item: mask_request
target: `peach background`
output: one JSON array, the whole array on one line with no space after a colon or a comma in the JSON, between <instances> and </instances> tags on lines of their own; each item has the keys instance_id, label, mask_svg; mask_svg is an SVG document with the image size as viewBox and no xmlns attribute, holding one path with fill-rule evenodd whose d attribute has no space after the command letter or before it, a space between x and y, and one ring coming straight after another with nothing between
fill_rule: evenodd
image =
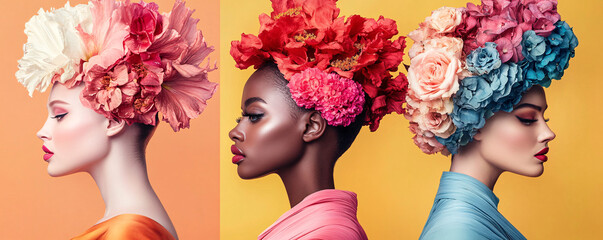
<instances>
[{"instance_id":1,"label":"peach background","mask_svg":"<svg viewBox=\"0 0 603 240\"><path fill-rule=\"evenodd\" d=\"M599 0L570 1L559 0L558 10L573 29L581 42L562 81L555 82L546 90L549 107L546 114L557 137L550 145L551 150L544 175L534 179L512 174L503 174L494 191L500 199L499 210L529 239L597 239L603 226L601 200L603 196L603 158L598 150L603 149L601 122L603 115L602 81L597 78L603 66L600 40L603 36L600 30L600 11L603 7L603 2ZM439 155L425 155L413 144L407 121L401 116L392 115L384 117L379 130L373 133L364 128L351 148L339 161L335 171L336 188L354 191L359 195L359 219L370 239L418 239L432 205L442 171L449 169L449 159ZM238 178L229 148L232 143L227 136L229 130L236 125L234 121L240 114L240 99L244 83L254 70L238 70L229 54L230 40L240 40L240 33L257 34L259 29L258 14L271 12L270 2L266 0L221 0L221 72L223 79L221 92L221 173L220 178L221 212L220 239L253 239L289 208L284 187L276 175L246 181ZM381 15L397 20L400 34L406 34L414 29L434 10L442 6L463 7L468 0L414 1L404 0L341 0L338 4L344 17L354 14L375 18ZM410 63L406 56L403 62Z\"/></svg>"},{"instance_id":2,"label":"peach background","mask_svg":"<svg viewBox=\"0 0 603 240\"><path fill-rule=\"evenodd\" d=\"M2 57L0 61L0 74L3 84L0 90L0 107L2 114L0 122L0 239L67 239L80 234L93 225L104 214L104 205L95 184L89 176L81 173L58 178L49 177L46 172L46 164L42 159L42 141L36 138L35 134L47 117L46 103L48 91L42 94L35 92L33 98L28 97L26 89L13 77L17 67L17 60L22 57L22 46L26 41L23 24L40 9L61 8L66 0L28 0L24 1L3 1L0 19L2 34L0 41ZM204 113L197 119L191 121L191 128L174 133L166 123L161 124L151 141L147 153L147 160L150 180L172 219L181 239L218 239L219 197L218 147L219 101L219 93L210 102ZM199 28L202 29L209 44L216 47L216 51L210 55L212 62L218 60L219 52L219 4L217 0L207 1L187 1L187 6L196 10L192 17L200 18ZM156 0L162 12L170 11L175 0ZM218 70L210 73L210 81L218 82L219 77ZM86 2L81 0L71 1L72 5Z\"/></svg>"}]
</instances>

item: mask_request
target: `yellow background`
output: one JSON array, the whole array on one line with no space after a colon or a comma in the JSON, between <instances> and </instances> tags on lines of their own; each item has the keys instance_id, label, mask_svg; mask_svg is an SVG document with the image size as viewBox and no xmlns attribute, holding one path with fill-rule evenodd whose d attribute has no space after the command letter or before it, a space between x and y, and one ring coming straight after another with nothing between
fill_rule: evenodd
<instances>
[{"instance_id":1,"label":"yellow background","mask_svg":"<svg viewBox=\"0 0 603 240\"><path fill-rule=\"evenodd\" d=\"M42 141L35 136L46 120L47 116L46 104L49 90L44 93L35 92L33 98L29 97L25 88L16 80L17 62L23 55L22 47L28 37L23 33L26 22L41 8L47 9L64 7L66 0L38 0L14 1L2 0L0 18L1 35L0 40L0 78L3 82L0 91L0 239L69 239L83 233L103 216L104 204L98 190L91 177L83 173L55 178L49 176L46 171L47 163L42 160ZM166 122L160 123L147 149L147 164L150 181L172 220L181 239L219 239L219 199L218 154L219 94L215 94L200 117L191 121L190 127L175 134ZM217 48L210 56L213 62L219 59L219 1L187 1L186 6L196 10L192 16L200 19L198 26L203 32L207 42ZM161 12L170 12L175 0L155 0ZM219 78L219 71L209 73L210 81L217 82ZM71 6L86 2L82 0L71 0Z\"/></svg>"},{"instance_id":2,"label":"yellow background","mask_svg":"<svg viewBox=\"0 0 603 240\"><path fill-rule=\"evenodd\" d=\"M573 27L580 44L562 81L554 82L546 92L550 108L546 115L552 120L548 123L558 136L550 145L551 150L544 175L538 178L530 178L508 173L503 174L494 189L500 199L499 210L529 239L595 239L601 235L603 213L601 203L603 196L603 158L599 150L603 149L601 122L603 115L602 81L597 77L603 68L601 21L602 0L571 1L561 0L557 8L563 19ZM357 192L359 200L358 216L370 239L417 239L426 220L436 192L441 172L449 169L449 159L440 155L425 155L413 144L406 119L399 115L385 116L378 131L373 133L363 129L353 146L338 162L335 173L336 188ZM229 54L230 40L240 40L240 33L257 34L259 29L258 14L271 12L270 1L221 0L221 72L222 80L220 128L221 148L220 176L221 216L220 227L221 239L253 239L289 208L284 188L276 175L248 181L237 178L235 165L231 164L230 141L227 136L240 112L240 101L243 85L253 70L238 70ZM358 15L375 18L381 15L396 20L400 34L406 34L414 29L434 10L442 6L461 7L466 5L466 0L419 1L397 0L341 0L338 4L342 16ZM404 62L408 64L410 60L405 56Z\"/></svg>"}]
</instances>

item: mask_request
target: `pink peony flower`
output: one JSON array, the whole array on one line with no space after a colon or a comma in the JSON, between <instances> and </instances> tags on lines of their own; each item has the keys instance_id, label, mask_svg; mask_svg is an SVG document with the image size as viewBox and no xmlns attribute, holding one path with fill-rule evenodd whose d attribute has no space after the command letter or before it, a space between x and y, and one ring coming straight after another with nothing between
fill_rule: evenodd
<instances>
[{"instance_id":1,"label":"pink peony flower","mask_svg":"<svg viewBox=\"0 0 603 240\"><path fill-rule=\"evenodd\" d=\"M353 122L356 116L362 112L364 103L364 93L360 84L350 79L344 78L335 73L327 74L316 68L310 68L292 76L288 84L292 97L298 106L319 111L324 119L332 126L347 126Z\"/></svg>"},{"instance_id":2,"label":"pink peony flower","mask_svg":"<svg viewBox=\"0 0 603 240\"><path fill-rule=\"evenodd\" d=\"M163 30L163 23L161 14L158 11L158 5L154 3L146 3L142 2L138 3L127 4L124 10L128 20L130 20L129 25L129 34L125 39L124 44L128 50L134 53L140 53L146 51L155 39L155 36L160 34Z\"/></svg>"},{"instance_id":3,"label":"pink peony flower","mask_svg":"<svg viewBox=\"0 0 603 240\"><path fill-rule=\"evenodd\" d=\"M427 17L425 20L426 24L437 33L449 33L454 31L456 27L461 23L462 19L462 12L461 12L455 8L449 7L442 7L433 11L431 16Z\"/></svg>"},{"instance_id":4,"label":"pink peony flower","mask_svg":"<svg viewBox=\"0 0 603 240\"><path fill-rule=\"evenodd\" d=\"M408 72L409 88L422 100L446 99L451 97L459 89L458 75L461 71L461 61L451 53L440 49L433 49L420 54L411 59L411 64Z\"/></svg>"},{"instance_id":5,"label":"pink peony flower","mask_svg":"<svg viewBox=\"0 0 603 240\"><path fill-rule=\"evenodd\" d=\"M86 85L82 93L81 98L83 103L97 112L109 118L116 117L111 113L139 91L139 87L135 80L137 73L129 72L126 64L122 62L118 64L110 70L107 70L97 65L93 66L85 77L84 81Z\"/></svg>"}]
</instances>

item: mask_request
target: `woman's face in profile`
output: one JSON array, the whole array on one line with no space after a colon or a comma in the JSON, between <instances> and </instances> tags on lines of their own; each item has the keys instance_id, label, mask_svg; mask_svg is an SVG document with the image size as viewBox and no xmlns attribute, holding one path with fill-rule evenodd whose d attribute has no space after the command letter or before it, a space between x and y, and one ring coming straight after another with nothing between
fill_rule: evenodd
<instances>
[{"instance_id":1,"label":"woman's face in profile","mask_svg":"<svg viewBox=\"0 0 603 240\"><path fill-rule=\"evenodd\" d=\"M231 149L234 155L233 162L238 165L238 173L241 178L246 179L255 178L284 169L296 163L302 154L304 143L302 138L305 125L300 123L290 104L291 99L286 99L285 93L280 92L276 81L280 81L272 70L265 68L261 68L248 79L244 88L241 102L242 116L239 120L237 126L230 131L229 137L235 142Z\"/></svg>"},{"instance_id":2,"label":"woman's face in profile","mask_svg":"<svg viewBox=\"0 0 603 240\"><path fill-rule=\"evenodd\" d=\"M48 173L52 176L61 176L82 171L89 171L92 166L107 155L109 151L109 139L106 133L109 120L102 115L82 105L79 96L84 86L83 84L69 89L63 85L56 83L53 87L50 93L47 106L48 110L48 117L42 128L38 131L37 136L43 140L45 154L43 159L48 162Z\"/></svg>"},{"instance_id":3,"label":"woman's face in profile","mask_svg":"<svg viewBox=\"0 0 603 240\"><path fill-rule=\"evenodd\" d=\"M534 177L539 176L543 173L544 169L543 163L548 160L546 154L548 151L548 143L555 138L555 135L548 126L547 120L544 116L547 105L544 91L542 87L537 85L533 87L524 94L521 101L514 108L513 112L498 112L494 116L487 120L486 124L476 135L475 139L480 141L479 151L488 162L501 170L508 171L521 175Z\"/></svg>"}]
</instances>

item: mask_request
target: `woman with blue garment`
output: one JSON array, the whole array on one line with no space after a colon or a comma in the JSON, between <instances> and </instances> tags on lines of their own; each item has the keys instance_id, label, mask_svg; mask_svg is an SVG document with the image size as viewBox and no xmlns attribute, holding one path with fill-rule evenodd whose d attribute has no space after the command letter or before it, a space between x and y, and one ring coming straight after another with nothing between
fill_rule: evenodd
<instances>
[{"instance_id":1,"label":"woman with blue garment","mask_svg":"<svg viewBox=\"0 0 603 240\"><path fill-rule=\"evenodd\" d=\"M544 116L547 104L543 87L548 87L553 79L560 80L579 42L569 25L560 19L555 0L528 1L508 0L484 1L478 6L468 3L466 8L453 8L443 7L432 12L419 27L408 35L415 42L409 52L411 62L408 72L409 88L406 117L410 122L410 131L415 134L414 142L424 152L430 154L440 152L446 155L452 154L450 171L443 173L430 215L419 239L526 239L497 209L499 200L492 190L499 176L504 172L511 172L525 176L536 177L542 175L547 158L548 145L555 137Z\"/></svg>"}]
</instances>

